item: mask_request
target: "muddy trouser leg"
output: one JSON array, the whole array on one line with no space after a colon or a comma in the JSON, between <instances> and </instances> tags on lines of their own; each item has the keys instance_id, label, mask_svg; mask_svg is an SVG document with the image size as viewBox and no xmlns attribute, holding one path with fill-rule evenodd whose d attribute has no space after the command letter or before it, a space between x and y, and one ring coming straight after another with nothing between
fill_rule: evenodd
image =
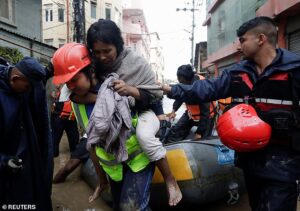
<instances>
[{"instance_id":1,"label":"muddy trouser leg","mask_svg":"<svg viewBox=\"0 0 300 211\"><path fill-rule=\"evenodd\" d=\"M151 210L149 206L150 194L150 187L155 167L154 163L150 163L145 169L141 171L136 173L132 172L129 168L124 166L125 168L123 172L124 173L122 182L118 182L110 181L113 200L113 204L114 210L123 211L131 211L136 210L143 211L147 211Z\"/></svg>"},{"instance_id":2,"label":"muddy trouser leg","mask_svg":"<svg viewBox=\"0 0 300 211\"><path fill-rule=\"evenodd\" d=\"M176 142L184 140L184 139L189 133L193 125L193 121L191 121L187 113L188 112L185 112L174 126L172 126L169 132L167 137L165 138L166 140L165 144L166 143Z\"/></svg>"},{"instance_id":3,"label":"muddy trouser leg","mask_svg":"<svg viewBox=\"0 0 300 211\"><path fill-rule=\"evenodd\" d=\"M252 210L255 211L296 211L297 207L297 201L298 193L296 181L295 183L289 183L269 180L251 176L245 174L245 180L248 192L249 202Z\"/></svg>"}]
</instances>

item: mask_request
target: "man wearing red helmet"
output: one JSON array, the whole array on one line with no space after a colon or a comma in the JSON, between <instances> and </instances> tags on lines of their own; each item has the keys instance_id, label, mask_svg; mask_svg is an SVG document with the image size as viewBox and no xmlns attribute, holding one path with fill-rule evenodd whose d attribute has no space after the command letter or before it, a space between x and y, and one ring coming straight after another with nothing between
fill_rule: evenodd
<instances>
[{"instance_id":1,"label":"man wearing red helmet","mask_svg":"<svg viewBox=\"0 0 300 211\"><path fill-rule=\"evenodd\" d=\"M163 85L164 92L171 98L178 99L188 103L206 102L223 98L232 97L232 105L243 103L249 104L254 107L255 111L242 105L232 108L219 120L218 129L221 138L226 145L237 150L237 165L243 169L250 202L251 210L296 210L298 193L298 182L300 178L300 109L299 105L300 87L300 57L284 49L276 48L277 40L277 29L271 18L265 17L257 17L244 23L237 31L240 43L238 50L243 54L245 60L223 71L222 75L214 80L200 80L191 85L178 85L171 87ZM256 124L263 124L265 128L259 127L249 133L249 128L253 129ZM257 141L262 138L265 134L261 147L257 145ZM256 149L248 146L256 140ZM264 122L268 123L272 129L271 136L270 131Z\"/></svg>"}]
</instances>

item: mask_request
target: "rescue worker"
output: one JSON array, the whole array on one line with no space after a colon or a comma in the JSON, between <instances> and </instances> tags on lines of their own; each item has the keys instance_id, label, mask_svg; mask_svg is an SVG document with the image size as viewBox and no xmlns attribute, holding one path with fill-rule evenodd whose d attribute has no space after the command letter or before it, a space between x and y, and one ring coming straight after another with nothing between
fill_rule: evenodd
<instances>
[{"instance_id":1,"label":"rescue worker","mask_svg":"<svg viewBox=\"0 0 300 211\"><path fill-rule=\"evenodd\" d=\"M14 66L7 65L0 65L0 157L0 206L5 205L27 205L27 209L42 210L52 210L51 199L51 181L53 164L52 145L47 109L45 88L43 83L48 73L36 60L30 57L25 57Z\"/></svg>"},{"instance_id":2,"label":"rescue worker","mask_svg":"<svg viewBox=\"0 0 300 211\"><path fill-rule=\"evenodd\" d=\"M165 143L175 142L183 140L190 132L190 131L193 126L197 126L197 129L193 138L196 139L203 139L207 137L212 135L212 133L214 122L213 120L214 116L214 107L213 103L201 103L196 105L186 104L186 110L185 112L174 126L173 125L165 138L166 142ZM177 73L177 77L179 82L183 84L191 84L196 81L204 78L203 76L197 75L194 72L191 65L183 65L178 68ZM176 100L173 104L173 108L172 112L167 115L170 119L174 119L176 115L175 111L176 112L180 107L183 103L181 100ZM210 112L210 106L212 107Z\"/></svg>"},{"instance_id":3,"label":"rescue worker","mask_svg":"<svg viewBox=\"0 0 300 211\"><path fill-rule=\"evenodd\" d=\"M53 81L54 84L61 84L66 83L67 88L71 91L69 98L74 100L89 93L97 94L101 84L94 76L91 65L91 61L88 55L88 51L84 45L77 43L66 44L56 51L53 57L54 74ZM68 175L77 167L79 166L81 161L86 161L87 157L89 157L89 153L86 148L87 139L85 134L79 143L71 154L71 158L67 161L66 165L59 170L53 179L53 183L58 183L63 182ZM88 124L88 120L94 107L94 103L79 104L79 103L72 102L72 108L78 124L85 132ZM99 183L93 194L89 197L89 201L91 202L98 197L101 192L109 186L106 178L104 175L103 178L98 178L101 183L101 188ZM92 160L93 162L98 159L94 153ZM99 166L97 160L95 165ZM96 171L100 170L96 167ZM77 96L74 99L73 95Z\"/></svg>"},{"instance_id":4,"label":"rescue worker","mask_svg":"<svg viewBox=\"0 0 300 211\"><path fill-rule=\"evenodd\" d=\"M276 48L277 40L277 29L272 19L268 17L257 17L242 24L237 31L240 43L238 50L243 54L244 60L237 64L232 66L224 71L220 77L214 80L201 80L197 81L192 85L176 85L171 88L167 85L162 86L166 94L167 92L169 97L175 99L179 99L185 102L206 102L223 98L232 97L233 104L247 103L253 106L261 119L269 124L272 129L271 137L268 145L260 150L244 153L237 153L237 165L243 169L248 192L250 205L253 210L296 210L297 206L298 188L298 184L300 177L300 140L299 115L300 77L300 57L297 55L284 49ZM257 133L261 133L258 128ZM236 121L232 119L228 121ZM246 133L244 137L248 137Z\"/></svg>"},{"instance_id":5,"label":"rescue worker","mask_svg":"<svg viewBox=\"0 0 300 211\"><path fill-rule=\"evenodd\" d=\"M73 110L72 111L71 101L69 98L69 91L66 86L67 85L63 85L61 86L60 86L57 93L56 94L56 98L54 103L53 106L51 118L52 134L53 139L54 157L60 156L59 155L59 145L64 131L66 132L69 144L69 148L70 152L74 151L76 146L79 142L79 134L77 124Z\"/></svg>"}]
</instances>

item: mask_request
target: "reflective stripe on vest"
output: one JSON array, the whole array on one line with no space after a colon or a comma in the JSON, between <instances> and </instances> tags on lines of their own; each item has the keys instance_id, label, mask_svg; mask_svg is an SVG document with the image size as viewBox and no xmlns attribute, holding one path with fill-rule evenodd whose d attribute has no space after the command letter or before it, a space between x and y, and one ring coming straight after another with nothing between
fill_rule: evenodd
<instances>
[{"instance_id":1,"label":"reflective stripe on vest","mask_svg":"<svg viewBox=\"0 0 300 211\"><path fill-rule=\"evenodd\" d=\"M274 99L262 98L255 98L255 102L258 103L264 103L278 105L293 105L293 101L285 100ZM245 99L243 98L235 98L234 97L233 102L244 103L245 101ZM299 104L300 106L300 101Z\"/></svg>"},{"instance_id":2,"label":"reflective stripe on vest","mask_svg":"<svg viewBox=\"0 0 300 211\"><path fill-rule=\"evenodd\" d=\"M146 154L144 153L139 145L138 140L135 134L130 136L130 138L126 140L126 149L128 153L128 158L126 162L126 163L130 168L133 172L138 172L144 169L150 162ZM123 178L123 165L116 160L114 155L110 153L108 153L102 148L98 146L96 146L96 154L99 159L99 162L103 169L109 176L112 180L117 181L121 181ZM137 116L132 118L132 124L135 128L137 124Z\"/></svg>"},{"instance_id":3,"label":"reflective stripe on vest","mask_svg":"<svg viewBox=\"0 0 300 211\"><path fill-rule=\"evenodd\" d=\"M86 106L83 104L77 104L72 102L72 107L77 121L80 127L82 127L85 131L88 125L88 117L86 109Z\"/></svg>"}]
</instances>

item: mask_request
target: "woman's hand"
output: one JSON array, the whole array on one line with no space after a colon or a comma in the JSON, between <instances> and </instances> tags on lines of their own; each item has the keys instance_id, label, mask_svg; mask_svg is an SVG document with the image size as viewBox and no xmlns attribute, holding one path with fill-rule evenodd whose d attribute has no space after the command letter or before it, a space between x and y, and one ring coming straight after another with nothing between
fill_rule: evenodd
<instances>
[{"instance_id":1,"label":"woman's hand","mask_svg":"<svg viewBox=\"0 0 300 211\"><path fill-rule=\"evenodd\" d=\"M119 95L124 96L132 96L132 89L135 88L127 84L122 80L116 80L114 81L113 82L113 87L114 89Z\"/></svg>"},{"instance_id":2,"label":"woman's hand","mask_svg":"<svg viewBox=\"0 0 300 211\"><path fill-rule=\"evenodd\" d=\"M134 98L139 100L140 99L140 95L139 90L135 87L127 84L122 80L117 80L113 81L113 87L114 89L119 95L124 96L130 96L134 97Z\"/></svg>"}]
</instances>

